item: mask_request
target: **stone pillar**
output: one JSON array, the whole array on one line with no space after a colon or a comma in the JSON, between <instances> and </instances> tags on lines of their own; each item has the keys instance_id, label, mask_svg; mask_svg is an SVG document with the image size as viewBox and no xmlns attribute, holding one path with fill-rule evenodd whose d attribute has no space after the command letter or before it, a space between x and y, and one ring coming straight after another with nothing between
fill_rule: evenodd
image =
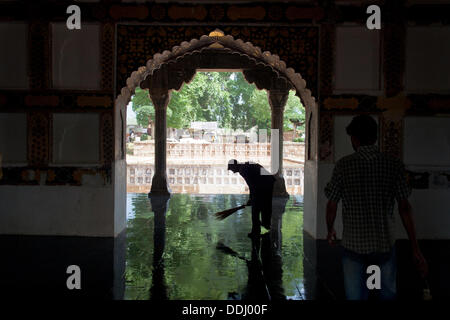
<instances>
[{"instance_id":1,"label":"stone pillar","mask_svg":"<svg viewBox=\"0 0 450 320\"><path fill-rule=\"evenodd\" d=\"M155 110L155 121L154 125L155 129L155 172L152 181L151 194L170 194L171 191L167 183L166 162L166 144L167 134L166 115L167 107L170 101L171 91L167 90L159 90L156 92L151 92L150 97L153 103Z\"/></svg>"},{"instance_id":2,"label":"stone pillar","mask_svg":"<svg viewBox=\"0 0 450 320\"><path fill-rule=\"evenodd\" d=\"M276 180L274 187L273 194L275 196L288 197L289 195L286 190L283 174L283 122L284 108L286 104L288 98L289 92L288 90L269 90L268 93L268 98L271 109L271 129L278 129L279 135L279 151L277 155L273 150L274 139L271 139L272 149L271 147L271 152L272 174L275 171L274 164L278 162L278 169L275 174Z\"/></svg>"}]
</instances>

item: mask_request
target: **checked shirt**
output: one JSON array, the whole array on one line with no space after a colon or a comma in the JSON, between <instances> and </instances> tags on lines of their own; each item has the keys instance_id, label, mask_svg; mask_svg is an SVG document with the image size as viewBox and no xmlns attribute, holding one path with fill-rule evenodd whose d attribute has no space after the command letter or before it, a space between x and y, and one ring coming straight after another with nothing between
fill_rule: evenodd
<instances>
[{"instance_id":1,"label":"checked shirt","mask_svg":"<svg viewBox=\"0 0 450 320\"><path fill-rule=\"evenodd\" d=\"M342 208L343 228L342 245L347 249L362 254L367 254L377 252L389 252L393 247L395 240L394 216L393 214L395 202L409 197L411 191L407 183L404 167L401 161L389 157L378 151L378 146L361 146L357 152L343 158L336 163L331 180L325 188L325 194L328 199L335 202L342 200Z\"/></svg>"}]
</instances>

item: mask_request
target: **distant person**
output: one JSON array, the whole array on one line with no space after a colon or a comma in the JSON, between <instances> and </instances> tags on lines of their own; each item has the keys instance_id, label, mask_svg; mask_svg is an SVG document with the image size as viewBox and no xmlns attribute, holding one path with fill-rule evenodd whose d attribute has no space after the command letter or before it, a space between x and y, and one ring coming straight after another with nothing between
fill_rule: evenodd
<instances>
[{"instance_id":1,"label":"distant person","mask_svg":"<svg viewBox=\"0 0 450 320\"><path fill-rule=\"evenodd\" d=\"M273 187L275 180L274 176L267 171L260 165L256 163L238 163L237 160L231 159L228 164L228 169L235 173L238 172L244 179L249 187L250 197L247 205L252 205L252 231L247 236L252 237L259 236L261 232L261 224L265 229L270 229L271 224L272 204L272 197ZM262 170L266 174L261 174ZM260 218L260 213L261 215L261 221Z\"/></svg>"},{"instance_id":2,"label":"distant person","mask_svg":"<svg viewBox=\"0 0 450 320\"><path fill-rule=\"evenodd\" d=\"M413 256L419 271L423 277L427 277L428 269L427 263L420 250L417 242L410 204L408 200L411 191L407 183L404 167L401 161L390 157L380 152L375 144L377 139L377 124L373 118L367 115L360 115L353 118L346 130L350 137L355 153L343 158L336 163L331 180L325 188L325 194L328 199L326 214L328 233L327 240L332 246L336 239L336 233L334 227L338 203L342 199L343 236L342 234L344 283L346 296L348 300L367 300L369 292L366 282L368 276L366 272L369 265L376 265L380 267L381 275L381 289L377 291L380 299L392 300L396 297L396 265L394 215L393 214L395 199L398 203L399 213L412 245Z\"/></svg>"},{"instance_id":3,"label":"distant person","mask_svg":"<svg viewBox=\"0 0 450 320\"><path fill-rule=\"evenodd\" d=\"M135 134L133 130L132 130L130 134L130 142L133 142L135 139Z\"/></svg>"}]
</instances>

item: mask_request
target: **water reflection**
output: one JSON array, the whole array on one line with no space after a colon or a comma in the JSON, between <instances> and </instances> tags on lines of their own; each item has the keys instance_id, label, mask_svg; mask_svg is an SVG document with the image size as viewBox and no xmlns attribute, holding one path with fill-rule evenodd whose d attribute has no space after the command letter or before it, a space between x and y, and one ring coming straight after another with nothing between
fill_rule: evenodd
<instances>
[{"instance_id":1,"label":"water reflection","mask_svg":"<svg viewBox=\"0 0 450 320\"><path fill-rule=\"evenodd\" d=\"M233 250L219 241L216 248L224 253L245 261L248 269L248 278L246 287L241 297L237 292L228 292L228 299L233 300L237 300L264 301L285 299L284 290L282 286L282 265L281 256L274 254L277 248L273 246L270 233L265 233L260 238L252 237L251 240L252 244L251 257L252 258L248 259Z\"/></svg>"},{"instance_id":2,"label":"water reflection","mask_svg":"<svg viewBox=\"0 0 450 320\"><path fill-rule=\"evenodd\" d=\"M150 299L157 300L167 300L167 288L165 284L164 267L164 260L163 255L165 247L166 219L166 214L170 197L169 195L165 196L151 197L150 200L151 205L154 216L154 233L153 242L154 244L153 261L152 283L150 291Z\"/></svg>"},{"instance_id":3,"label":"water reflection","mask_svg":"<svg viewBox=\"0 0 450 320\"><path fill-rule=\"evenodd\" d=\"M125 299L232 299L261 300L290 298L297 299L302 297L298 288L302 286L303 276L302 253L302 205L301 198L292 198L274 202L271 231L260 238L252 240L246 236L251 227L251 208L244 209L223 221L217 221L214 217L215 212L243 204L247 201L247 195L198 195L176 194L169 198L153 198L149 200L145 194L128 194L127 264L126 271L127 285Z\"/></svg>"}]
</instances>

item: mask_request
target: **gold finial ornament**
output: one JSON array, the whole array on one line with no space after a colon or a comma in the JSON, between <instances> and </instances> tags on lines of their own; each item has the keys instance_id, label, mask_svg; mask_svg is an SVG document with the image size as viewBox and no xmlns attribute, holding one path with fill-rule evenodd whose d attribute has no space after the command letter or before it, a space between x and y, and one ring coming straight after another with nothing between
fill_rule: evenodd
<instances>
[{"instance_id":1,"label":"gold finial ornament","mask_svg":"<svg viewBox=\"0 0 450 320\"><path fill-rule=\"evenodd\" d=\"M211 32L210 31L209 37L222 37L224 36L224 32L219 29L217 29L215 30Z\"/></svg>"}]
</instances>

